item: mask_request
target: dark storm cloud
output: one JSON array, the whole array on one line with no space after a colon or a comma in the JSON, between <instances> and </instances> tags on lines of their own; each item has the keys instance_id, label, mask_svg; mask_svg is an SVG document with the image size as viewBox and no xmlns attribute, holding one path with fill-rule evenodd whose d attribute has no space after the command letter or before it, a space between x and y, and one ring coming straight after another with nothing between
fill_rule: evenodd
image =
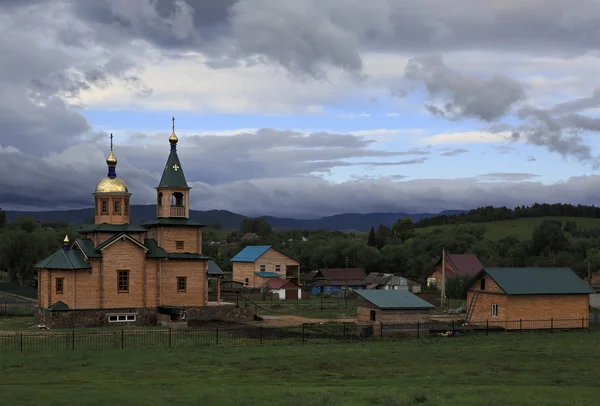
<instances>
[{"instance_id":1,"label":"dark storm cloud","mask_svg":"<svg viewBox=\"0 0 600 406\"><path fill-rule=\"evenodd\" d=\"M411 81L424 84L431 100L426 104L426 108L434 115L451 120L470 118L474 118L488 122L495 121L507 114L512 106L526 97L523 87L513 79L503 76L497 76L487 79L476 78L464 75L459 72L448 67L439 55L423 57L417 57L410 59L405 69L405 78ZM440 105L436 104L439 98Z\"/></svg>"}]
</instances>

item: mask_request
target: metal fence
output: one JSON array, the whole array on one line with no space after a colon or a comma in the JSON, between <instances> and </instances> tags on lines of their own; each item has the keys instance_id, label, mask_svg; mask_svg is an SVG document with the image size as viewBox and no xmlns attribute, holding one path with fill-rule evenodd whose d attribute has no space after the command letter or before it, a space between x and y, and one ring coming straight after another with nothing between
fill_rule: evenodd
<instances>
[{"instance_id":1,"label":"metal fence","mask_svg":"<svg viewBox=\"0 0 600 406\"><path fill-rule=\"evenodd\" d=\"M44 331L13 333L0 333L0 352L58 351L63 350L72 351L83 350L174 348L223 347L235 347L277 345L298 345L403 339L432 336L447 336L501 332L512 334L522 334L535 331L543 331L551 333L561 330L589 331L592 324L588 318L577 319L520 320L506 321L493 321L489 320L473 322L466 326L461 321L437 322L419 322L395 324L374 323L366 325L351 323L323 324L319 323L285 327L257 326L244 326L232 328L195 329L145 329L135 328L118 330L111 328L94 330Z\"/></svg>"}]
</instances>

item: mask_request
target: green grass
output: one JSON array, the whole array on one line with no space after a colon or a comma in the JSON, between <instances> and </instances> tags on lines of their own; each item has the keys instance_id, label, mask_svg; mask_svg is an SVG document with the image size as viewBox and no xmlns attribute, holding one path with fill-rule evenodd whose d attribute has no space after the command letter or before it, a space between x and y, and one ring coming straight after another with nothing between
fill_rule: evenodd
<instances>
[{"instance_id":1,"label":"green grass","mask_svg":"<svg viewBox=\"0 0 600 406\"><path fill-rule=\"evenodd\" d=\"M349 318L356 317L356 307L355 300L349 299L347 303L342 299L326 298L312 297L306 300L294 300L280 301L277 299L262 301L263 300L253 302L262 308L257 312L261 315L287 315L318 319L330 319Z\"/></svg>"},{"instance_id":2,"label":"green grass","mask_svg":"<svg viewBox=\"0 0 600 406\"><path fill-rule=\"evenodd\" d=\"M155 405L364 405L588 405L597 403L597 360L600 355L600 332L565 332L553 334L508 334L338 345L304 345L272 347L138 350L85 352L2 353L0 388L3 404L18 405L40 404L49 405L70 405L74 402L89 405L120 405L124 404Z\"/></svg>"},{"instance_id":3,"label":"green grass","mask_svg":"<svg viewBox=\"0 0 600 406\"><path fill-rule=\"evenodd\" d=\"M575 221L579 228L596 229L600 229L600 219L583 218L573 217L540 217L536 218L522 218L513 220L509 220L481 223L472 223L476 225L483 225L486 229L485 237L492 240L498 240L508 236L512 236L522 240L526 240L530 239L534 228L540 224L544 220L555 220L560 221L564 224L568 221ZM443 230L447 230L458 225L443 225L441 226L433 226L415 229L416 234L425 234L431 232L434 228L439 228Z\"/></svg>"}]
</instances>

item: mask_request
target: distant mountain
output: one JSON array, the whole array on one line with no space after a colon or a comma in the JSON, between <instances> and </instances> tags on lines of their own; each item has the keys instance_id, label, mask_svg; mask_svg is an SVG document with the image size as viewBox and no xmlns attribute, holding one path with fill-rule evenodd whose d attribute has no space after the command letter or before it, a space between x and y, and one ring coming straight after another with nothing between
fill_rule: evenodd
<instances>
[{"instance_id":1,"label":"distant mountain","mask_svg":"<svg viewBox=\"0 0 600 406\"><path fill-rule=\"evenodd\" d=\"M267 216L260 217L270 224L275 229L296 229L315 230L322 229L346 231L368 231L372 226L376 227L380 224L391 226L398 218L409 217L413 221L440 215L460 214L466 211L459 210L449 210L439 213L420 213L416 214L400 213L370 213L366 214L352 213L346 213L315 219L308 220ZM11 221L21 216L30 216L38 221L47 223L56 222L64 222L76 224L92 223L94 214L93 208L56 211L7 211L7 219ZM239 229L242 220L248 217L225 210L214 210L204 211L190 210L190 219L206 224L221 223L223 229ZM131 205L131 221L133 225L156 218L156 205Z\"/></svg>"}]
</instances>

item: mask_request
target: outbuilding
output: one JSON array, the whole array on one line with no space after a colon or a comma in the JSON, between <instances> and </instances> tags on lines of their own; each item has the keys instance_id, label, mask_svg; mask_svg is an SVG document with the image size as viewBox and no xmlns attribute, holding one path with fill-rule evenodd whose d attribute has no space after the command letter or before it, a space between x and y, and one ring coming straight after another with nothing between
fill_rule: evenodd
<instances>
[{"instance_id":1,"label":"outbuilding","mask_svg":"<svg viewBox=\"0 0 600 406\"><path fill-rule=\"evenodd\" d=\"M583 328L588 326L590 294L594 293L592 288L569 268L506 268L483 268L473 279L467 291L467 324L512 329Z\"/></svg>"},{"instance_id":2,"label":"outbuilding","mask_svg":"<svg viewBox=\"0 0 600 406\"><path fill-rule=\"evenodd\" d=\"M275 278L271 278L266 281L264 286L269 288L272 293L277 293L280 300L298 300L302 298L301 289L300 285L288 279Z\"/></svg>"},{"instance_id":3,"label":"outbuilding","mask_svg":"<svg viewBox=\"0 0 600 406\"><path fill-rule=\"evenodd\" d=\"M355 290L357 297L357 322L365 324L370 323L396 324L410 322L416 322L422 320L428 320L430 312L434 306L407 290Z\"/></svg>"}]
</instances>

